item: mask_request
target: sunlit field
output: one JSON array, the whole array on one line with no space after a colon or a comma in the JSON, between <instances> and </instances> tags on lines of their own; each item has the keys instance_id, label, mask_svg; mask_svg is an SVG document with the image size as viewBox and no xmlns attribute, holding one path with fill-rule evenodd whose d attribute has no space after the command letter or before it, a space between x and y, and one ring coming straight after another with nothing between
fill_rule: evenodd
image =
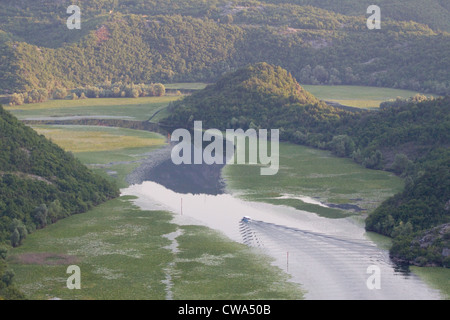
<instances>
[{"instance_id":1,"label":"sunlit field","mask_svg":"<svg viewBox=\"0 0 450 320\"><path fill-rule=\"evenodd\" d=\"M371 108L378 108L382 102L394 99L398 97L405 98L412 97L420 92L396 89L374 87L358 86L334 86L312 85L304 85L303 87L318 98L322 100L337 102L343 105L360 108L370 109Z\"/></svg>"},{"instance_id":2,"label":"sunlit field","mask_svg":"<svg viewBox=\"0 0 450 320\"><path fill-rule=\"evenodd\" d=\"M42 103L34 104L27 104L19 106L6 107L6 110L11 111L14 115L20 119L33 119L45 117L59 117L88 116L101 118L105 116L119 118L117 119L136 120L143 121L147 120L158 111L164 108L171 102L181 98L178 96L164 96L162 97L121 98L102 98L90 99L68 100L50 100Z\"/></svg>"}]
</instances>

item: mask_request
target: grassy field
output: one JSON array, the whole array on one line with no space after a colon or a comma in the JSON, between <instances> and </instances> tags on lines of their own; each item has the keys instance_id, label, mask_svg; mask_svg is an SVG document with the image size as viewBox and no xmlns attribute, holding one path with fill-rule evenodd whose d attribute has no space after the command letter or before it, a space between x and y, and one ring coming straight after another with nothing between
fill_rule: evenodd
<instances>
[{"instance_id":1,"label":"grassy field","mask_svg":"<svg viewBox=\"0 0 450 320\"><path fill-rule=\"evenodd\" d=\"M286 143L280 143L280 170L276 176L260 176L259 166L237 165L229 165L224 170L224 176L227 181L229 189L246 199L291 206L295 208L312 212L331 218L339 218L351 213L337 208L328 208L300 199L305 196L326 204L344 205L349 204L358 206L369 212L390 196L402 190L404 185L401 179L389 173L382 171L368 170L350 160L333 156L330 152L313 149L307 147Z\"/></svg>"},{"instance_id":2,"label":"grassy field","mask_svg":"<svg viewBox=\"0 0 450 320\"><path fill-rule=\"evenodd\" d=\"M159 211L142 211L130 203L131 197L124 197L107 202L84 214L72 216L30 235L22 246L13 250L9 257L10 265L16 272L15 281L30 299L98 299L116 300L128 299L151 300L171 298L208 300L221 299L301 299L302 294L298 286L286 282L286 275L270 265L270 260L265 256L255 253L251 248L235 243L204 227L190 226L179 227L171 222L171 213ZM81 290L70 290L65 286L68 276L66 272L68 265L78 265L81 271ZM170 236L174 233L180 234L176 239L177 250L173 250L174 243Z\"/></svg>"},{"instance_id":3,"label":"grassy field","mask_svg":"<svg viewBox=\"0 0 450 320\"><path fill-rule=\"evenodd\" d=\"M162 136L154 133L143 131L120 128L92 126L34 126L33 128L40 134L42 134L66 150L74 153L85 152L89 152L108 151L129 148L152 147L161 145L164 142Z\"/></svg>"},{"instance_id":4,"label":"grassy field","mask_svg":"<svg viewBox=\"0 0 450 320\"><path fill-rule=\"evenodd\" d=\"M145 121L149 119L155 112L166 107L171 102L181 98L178 96L165 96L163 97L146 97L134 99L135 98L106 98L75 100L50 100L42 103L8 107L5 109L11 112L20 119L47 117L89 116L111 116L125 119Z\"/></svg>"},{"instance_id":5,"label":"grassy field","mask_svg":"<svg viewBox=\"0 0 450 320\"><path fill-rule=\"evenodd\" d=\"M174 83L172 84L165 84L165 88L167 89L176 90L200 90L205 88L208 84L204 83Z\"/></svg>"},{"instance_id":6,"label":"grassy field","mask_svg":"<svg viewBox=\"0 0 450 320\"><path fill-rule=\"evenodd\" d=\"M435 267L431 268L411 267L412 271L419 276L427 283L432 287L440 291L444 295L444 299L450 300L450 269L446 268L439 268Z\"/></svg>"},{"instance_id":7,"label":"grassy field","mask_svg":"<svg viewBox=\"0 0 450 320\"><path fill-rule=\"evenodd\" d=\"M139 161L145 159L149 152L166 144L164 137L156 133L144 131L120 128L103 127L93 126L58 126L34 126L33 128L39 133L44 135L66 150L71 152L86 165L98 173L111 179L115 180L119 187L127 187L126 176L134 169L140 165Z\"/></svg>"},{"instance_id":8,"label":"grassy field","mask_svg":"<svg viewBox=\"0 0 450 320\"><path fill-rule=\"evenodd\" d=\"M396 89L374 87L356 86L332 86L310 85L304 85L303 87L318 98L322 100L333 101L344 105L361 108L378 108L381 103L399 97L404 98L408 98L418 94L418 92Z\"/></svg>"}]
</instances>

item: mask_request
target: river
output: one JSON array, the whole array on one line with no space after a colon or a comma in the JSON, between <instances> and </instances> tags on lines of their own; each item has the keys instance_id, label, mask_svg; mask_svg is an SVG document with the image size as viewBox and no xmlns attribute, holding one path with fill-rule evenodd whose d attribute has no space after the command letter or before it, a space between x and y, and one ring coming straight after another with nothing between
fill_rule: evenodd
<instances>
[{"instance_id":1,"label":"river","mask_svg":"<svg viewBox=\"0 0 450 320\"><path fill-rule=\"evenodd\" d=\"M122 194L136 196L135 204L144 210L166 210L172 212L174 223L181 225L203 225L218 231L235 241L251 246L260 248L261 252L274 258L274 265L291 275L291 281L301 284L306 293L306 299L321 300L341 299L360 300L375 299L396 300L441 299L439 292L430 288L415 275L397 268L391 261L387 250L381 248L368 238L363 227L352 218L330 219L308 212L289 207L241 200L231 191L224 193L219 183L212 184L218 187L211 192L199 192L198 184L204 183L204 178L191 180L193 176L189 167L176 171L176 175L170 174L174 169L167 160L168 148L156 152L156 157L150 157L149 161L131 175L133 181L130 187L122 190ZM182 181L182 189L173 188L177 181ZM242 221L243 216L248 216L252 219L246 223ZM190 185L194 191L190 193L185 187ZM200 172L202 167L196 167ZM216 181L217 176L212 175Z\"/></svg>"}]
</instances>

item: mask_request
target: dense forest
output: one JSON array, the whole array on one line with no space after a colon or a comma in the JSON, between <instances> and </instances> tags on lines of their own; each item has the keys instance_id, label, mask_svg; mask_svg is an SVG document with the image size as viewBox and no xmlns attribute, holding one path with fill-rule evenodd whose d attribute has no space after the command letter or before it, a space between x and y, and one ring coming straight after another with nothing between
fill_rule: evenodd
<instances>
[{"instance_id":1,"label":"dense forest","mask_svg":"<svg viewBox=\"0 0 450 320\"><path fill-rule=\"evenodd\" d=\"M399 259L419 264L449 265L449 261L441 255L446 240L448 248L448 234L437 244L432 245L429 250L417 250L412 241L432 228L450 222L450 153L447 149L450 145L450 97L430 99L419 95L407 100L400 100L384 103L379 111L367 111L351 112L333 108L318 100L302 88L288 71L265 63L248 66L226 75L213 85L171 104L169 108L172 114L160 123L166 126L193 128L193 121L202 120L205 127L223 129L232 128L279 128L283 140L329 150L340 157L348 157L368 168L388 170L405 178L405 191L389 199L370 215L366 222L366 229L394 237L394 246L391 254Z\"/></svg>"},{"instance_id":2,"label":"dense forest","mask_svg":"<svg viewBox=\"0 0 450 320\"><path fill-rule=\"evenodd\" d=\"M2 151L0 155L0 243L16 246L20 245L27 234L70 215L85 212L90 208L118 195L118 189L105 179L94 174L71 154L66 152L62 149L20 122L14 117L0 107L0 146Z\"/></svg>"},{"instance_id":3,"label":"dense forest","mask_svg":"<svg viewBox=\"0 0 450 320\"><path fill-rule=\"evenodd\" d=\"M396 7L385 5L382 30L368 30L366 26L366 9L358 1L348 0L350 11L342 11L331 1L285 1L275 4L270 1L247 1L201 0L181 1L95 0L79 1L21 0L15 1L5 0L0 5L0 89L7 94L43 89L49 92L58 87L73 88L99 85L107 81L129 83L158 83L198 81L214 82L223 74L249 64L263 61L282 66L303 84L353 84L403 88L442 94L450 93L449 72L450 35L445 25L448 19L415 19L420 15L411 11L412 4L404 0L395 3L408 9L396 15ZM67 15L66 11L68 4L79 4L82 11L82 30L68 30L66 26ZM427 0L435 11L448 17L448 5L438 0Z\"/></svg>"}]
</instances>

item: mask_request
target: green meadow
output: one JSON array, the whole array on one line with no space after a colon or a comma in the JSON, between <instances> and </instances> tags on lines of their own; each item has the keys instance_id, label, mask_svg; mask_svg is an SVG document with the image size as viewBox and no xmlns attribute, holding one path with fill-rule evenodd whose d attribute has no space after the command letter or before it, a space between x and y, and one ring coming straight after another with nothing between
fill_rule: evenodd
<instances>
[{"instance_id":1,"label":"green meadow","mask_svg":"<svg viewBox=\"0 0 450 320\"><path fill-rule=\"evenodd\" d=\"M11 112L20 119L36 118L43 117L58 117L81 116L111 116L130 120L143 121L147 120L158 111L166 107L171 102L181 98L178 96L165 96L161 97L122 98L104 98L90 99L68 100L51 100L41 103L7 107L5 109Z\"/></svg>"},{"instance_id":2,"label":"green meadow","mask_svg":"<svg viewBox=\"0 0 450 320\"><path fill-rule=\"evenodd\" d=\"M22 246L14 249L9 257L9 262L16 274L15 280L19 288L31 299L42 300L57 298L67 300L160 300L169 298L178 299L210 300L223 299L231 300L256 299L301 299L303 295L299 287L287 281L287 275L271 265L271 260L248 247L228 240L219 234L204 227L192 226L179 227L171 222L172 217L170 213L159 211L143 211L131 204L132 197L121 197L101 205L84 214L69 217L30 235ZM81 271L81 290L68 290L66 283L69 276L66 272L69 265L78 265ZM175 244L169 235L178 234Z\"/></svg>"},{"instance_id":3,"label":"green meadow","mask_svg":"<svg viewBox=\"0 0 450 320\"><path fill-rule=\"evenodd\" d=\"M398 98L396 97L407 98L412 97L420 93L413 91L396 89L375 87L357 86L334 86L312 85L304 85L303 87L318 98L322 100L337 102L343 105L354 107L367 109L374 108L378 108L382 102Z\"/></svg>"},{"instance_id":4,"label":"green meadow","mask_svg":"<svg viewBox=\"0 0 450 320\"><path fill-rule=\"evenodd\" d=\"M205 88L208 84L204 83L173 83L171 84L166 84L164 85L166 89L177 90L201 90Z\"/></svg>"},{"instance_id":5,"label":"green meadow","mask_svg":"<svg viewBox=\"0 0 450 320\"><path fill-rule=\"evenodd\" d=\"M412 272L413 272L419 276L428 284L432 287L440 291L443 295L445 300L450 300L450 269L446 268L430 267L411 267Z\"/></svg>"},{"instance_id":6,"label":"green meadow","mask_svg":"<svg viewBox=\"0 0 450 320\"><path fill-rule=\"evenodd\" d=\"M37 132L44 135L64 149L71 152L86 165L98 173L115 181L119 187L127 187L126 177L129 173L140 165L140 161L148 157L148 153L166 144L165 137L159 134L151 132L131 129L94 126L47 125L45 126L32 126Z\"/></svg>"},{"instance_id":7,"label":"green meadow","mask_svg":"<svg viewBox=\"0 0 450 320\"><path fill-rule=\"evenodd\" d=\"M299 198L305 196L326 204L344 205L348 204L358 206L366 213L371 211L384 200L403 189L404 183L401 179L387 172L382 171L368 170L348 159L335 157L330 152L287 143L280 143L279 157L280 161L278 173L274 176L260 176L260 167L245 165L227 165L223 172L229 189L247 200L268 202L268 203L291 206L301 210L310 211L329 218L341 218L354 212L337 208L329 208L303 201Z\"/></svg>"}]
</instances>

